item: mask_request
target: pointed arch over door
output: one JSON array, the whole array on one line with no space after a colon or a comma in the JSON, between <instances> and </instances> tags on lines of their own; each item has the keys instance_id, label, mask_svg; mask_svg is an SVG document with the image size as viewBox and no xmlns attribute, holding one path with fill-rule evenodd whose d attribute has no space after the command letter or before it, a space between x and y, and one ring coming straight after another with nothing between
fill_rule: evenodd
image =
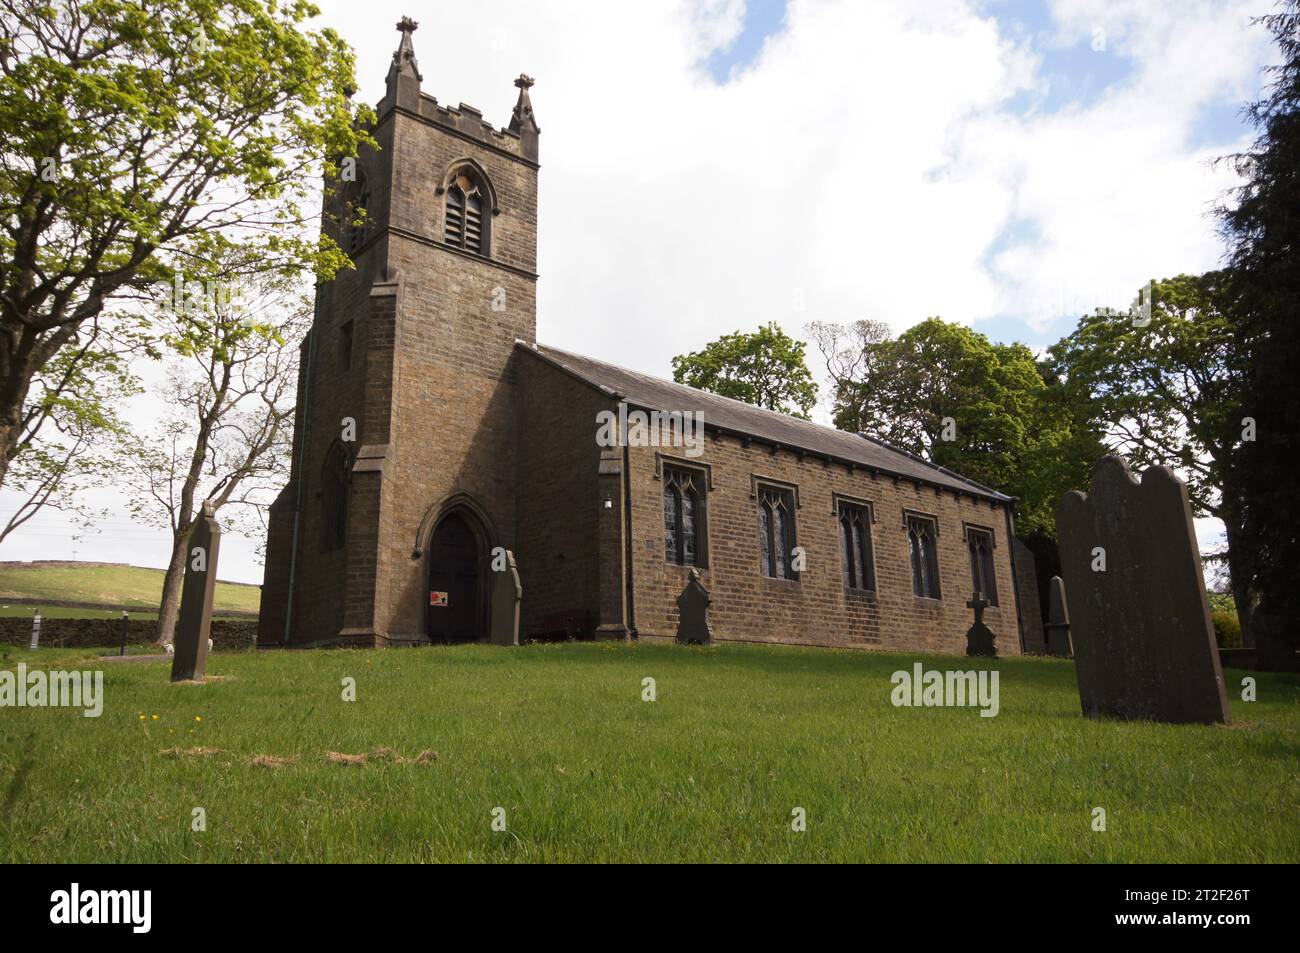
<instances>
[{"instance_id":1,"label":"pointed arch over door","mask_svg":"<svg viewBox=\"0 0 1300 953\"><path fill-rule=\"evenodd\" d=\"M426 542L426 635L434 644L451 644L485 640L489 633L489 611L491 534L477 507L463 503L454 503L441 508Z\"/></svg>"}]
</instances>

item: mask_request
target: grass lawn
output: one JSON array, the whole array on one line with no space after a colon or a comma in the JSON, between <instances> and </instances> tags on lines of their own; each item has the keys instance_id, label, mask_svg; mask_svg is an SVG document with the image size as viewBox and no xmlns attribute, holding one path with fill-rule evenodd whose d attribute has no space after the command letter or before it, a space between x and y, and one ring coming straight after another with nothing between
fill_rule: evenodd
<instances>
[{"instance_id":1,"label":"grass lawn","mask_svg":"<svg viewBox=\"0 0 1300 953\"><path fill-rule=\"evenodd\" d=\"M1072 663L1037 659L1000 659L1001 714L983 719L976 708L893 708L890 677L918 656L734 645L698 650L666 645L566 644L505 649L488 646L378 651L253 652L212 655L206 685L169 685L166 664L104 665L106 707L98 720L71 709L0 708L0 860L6 863L188 861L1050 861L1296 862L1300 856L1300 687L1294 676L1258 675L1259 702L1232 704L1237 723L1229 728L1086 720L1080 716ZM0 663L75 669L97 667L85 650L8 650ZM336 765L326 753L358 754L385 748L407 759ZM927 669L974 669L976 660L923 656ZM657 701L641 701L643 677L657 679ZM206 809L207 831L190 832L194 807ZM340 700L343 678L356 678L357 701ZM806 810L807 832L790 830L794 807ZM1106 809L1107 831L1091 830L1093 807ZM1242 671L1227 673L1231 697L1239 700ZM505 808L506 832L490 828L496 807ZM280 766L256 766L257 755L286 759ZM436 760L413 761L424 749L438 752Z\"/></svg>"},{"instance_id":2,"label":"grass lawn","mask_svg":"<svg viewBox=\"0 0 1300 953\"><path fill-rule=\"evenodd\" d=\"M154 617L160 601L164 572L159 569L89 563L84 566L26 566L0 565L0 604L8 604L9 610L0 610L0 614L30 615L32 606L42 606L42 615L48 614L42 603L47 601L80 602L151 610ZM257 612L260 604L260 586L218 581L214 596L214 609ZM69 610L90 612L93 618L99 610Z\"/></svg>"}]
</instances>

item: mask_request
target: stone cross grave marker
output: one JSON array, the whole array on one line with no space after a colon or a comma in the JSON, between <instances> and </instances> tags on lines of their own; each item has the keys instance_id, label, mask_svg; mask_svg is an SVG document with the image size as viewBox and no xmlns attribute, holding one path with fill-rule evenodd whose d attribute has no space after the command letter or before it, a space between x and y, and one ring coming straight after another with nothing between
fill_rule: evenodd
<instances>
[{"instance_id":1,"label":"stone cross grave marker","mask_svg":"<svg viewBox=\"0 0 1300 953\"><path fill-rule=\"evenodd\" d=\"M176 631L171 681L202 680L206 669L221 530L215 519L215 511L211 501L204 501L200 515L191 533L187 548L186 568L182 586L181 606Z\"/></svg>"},{"instance_id":2,"label":"stone cross grave marker","mask_svg":"<svg viewBox=\"0 0 1300 953\"><path fill-rule=\"evenodd\" d=\"M711 597L708 591L703 585L698 570L691 569L688 583L676 601L679 611L679 623L676 635L676 642L683 644L712 644L712 631L708 616L708 610L711 603Z\"/></svg>"},{"instance_id":3,"label":"stone cross grave marker","mask_svg":"<svg viewBox=\"0 0 1300 953\"><path fill-rule=\"evenodd\" d=\"M1225 723L1229 717L1228 704L1186 487L1168 467L1150 467L1137 481L1123 457L1105 456L1093 467L1090 492L1068 491L1057 507L1057 523L1065 588L1070 592L1070 624L1082 710L1087 717L1108 716L1179 723Z\"/></svg>"},{"instance_id":4,"label":"stone cross grave marker","mask_svg":"<svg viewBox=\"0 0 1300 953\"><path fill-rule=\"evenodd\" d=\"M996 658L995 638L993 632L983 623L983 612L990 604L981 592L976 591L966 603L967 607L972 608L974 612L974 622L967 632L967 656L989 657Z\"/></svg>"},{"instance_id":5,"label":"stone cross grave marker","mask_svg":"<svg viewBox=\"0 0 1300 953\"><path fill-rule=\"evenodd\" d=\"M1050 581L1048 619L1045 629L1046 635L1047 651L1049 655L1068 657L1073 655L1070 634L1070 625L1064 583L1060 576L1053 576Z\"/></svg>"},{"instance_id":6,"label":"stone cross grave marker","mask_svg":"<svg viewBox=\"0 0 1300 953\"><path fill-rule=\"evenodd\" d=\"M493 644L506 645L519 645L520 607L522 591L514 555L510 550L503 550L505 568L494 569L492 576L492 588L490 600L490 640Z\"/></svg>"}]
</instances>

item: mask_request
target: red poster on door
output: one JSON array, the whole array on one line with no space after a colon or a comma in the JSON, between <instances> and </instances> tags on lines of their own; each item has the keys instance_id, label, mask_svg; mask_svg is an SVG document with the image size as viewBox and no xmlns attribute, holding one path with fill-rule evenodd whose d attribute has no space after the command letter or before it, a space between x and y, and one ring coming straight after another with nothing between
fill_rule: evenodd
<instances>
[{"instance_id":1,"label":"red poster on door","mask_svg":"<svg viewBox=\"0 0 1300 953\"><path fill-rule=\"evenodd\" d=\"M430 591L430 606L435 607L448 607L448 593L444 591Z\"/></svg>"}]
</instances>

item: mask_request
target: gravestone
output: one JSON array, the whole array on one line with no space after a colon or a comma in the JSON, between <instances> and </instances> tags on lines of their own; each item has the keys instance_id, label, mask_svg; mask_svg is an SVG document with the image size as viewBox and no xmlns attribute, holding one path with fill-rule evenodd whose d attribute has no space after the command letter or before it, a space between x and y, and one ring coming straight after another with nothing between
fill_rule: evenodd
<instances>
[{"instance_id":1,"label":"gravestone","mask_svg":"<svg viewBox=\"0 0 1300 953\"><path fill-rule=\"evenodd\" d=\"M1070 625L1063 579L1059 576L1053 576L1050 581L1048 622L1045 627L1047 648L1048 655L1067 657L1073 655L1070 634Z\"/></svg>"},{"instance_id":2,"label":"gravestone","mask_svg":"<svg viewBox=\"0 0 1300 953\"><path fill-rule=\"evenodd\" d=\"M492 572L492 589L490 599L490 642L500 645L519 645L520 607L522 591L514 555L510 550L504 550L505 568Z\"/></svg>"},{"instance_id":3,"label":"gravestone","mask_svg":"<svg viewBox=\"0 0 1300 953\"><path fill-rule=\"evenodd\" d=\"M182 585L181 604L173 651L172 681L203 680L210 643L210 630L221 533L212 502L204 501L200 515L193 527L187 547L186 569Z\"/></svg>"},{"instance_id":4,"label":"gravestone","mask_svg":"<svg viewBox=\"0 0 1300 953\"><path fill-rule=\"evenodd\" d=\"M708 616L708 610L711 603L711 597L708 591L703 585L698 570L691 568L688 583L676 601L679 611L679 622L676 637L677 642L683 644L712 644L712 631Z\"/></svg>"},{"instance_id":5,"label":"gravestone","mask_svg":"<svg viewBox=\"0 0 1300 953\"><path fill-rule=\"evenodd\" d=\"M1180 723L1225 723L1229 710L1186 487L1168 467L1149 467L1138 482L1123 457L1106 456L1093 466L1090 493L1066 492L1056 511L1064 583L1070 594L1070 627L1083 714Z\"/></svg>"},{"instance_id":6,"label":"gravestone","mask_svg":"<svg viewBox=\"0 0 1300 953\"><path fill-rule=\"evenodd\" d=\"M967 656L987 657L996 658L995 639L993 632L983 623L983 613L990 603L984 598L983 593L977 591L973 594L971 599L965 604L974 611L974 623L967 631Z\"/></svg>"}]
</instances>

